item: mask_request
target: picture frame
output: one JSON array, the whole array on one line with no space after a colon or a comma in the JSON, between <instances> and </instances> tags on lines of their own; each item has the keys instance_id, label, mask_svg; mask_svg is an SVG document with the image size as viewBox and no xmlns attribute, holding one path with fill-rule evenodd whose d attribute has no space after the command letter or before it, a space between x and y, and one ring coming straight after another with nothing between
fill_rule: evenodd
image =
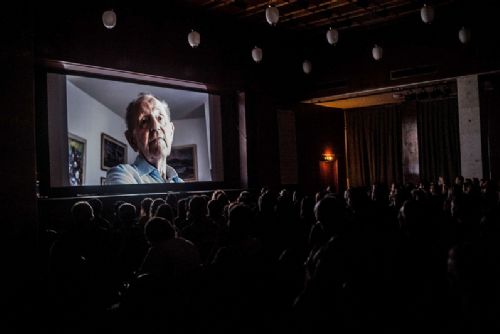
<instances>
[{"instance_id":1,"label":"picture frame","mask_svg":"<svg viewBox=\"0 0 500 334\"><path fill-rule=\"evenodd\" d=\"M86 166L86 162L87 140L72 133L68 133L68 156L69 186L80 186L84 185L85 181Z\"/></svg>"},{"instance_id":2,"label":"picture frame","mask_svg":"<svg viewBox=\"0 0 500 334\"><path fill-rule=\"evenodd\" d=\"M127 145L124 143L102 132L101 137L101 169L106 171L119 164L127 163Z\"/></svg>"},{"instance_id":3,"label":"picture frame","mask_svg":"<svg viewBox=\"0 0 500 334\"><path fill-rule=\"evenodd\" d=\"M167 164L174 168L178 174L180 178L187 182L194 182L198 180L197 161L197 149L196 144L189 144L191 145L173 146L170 154L167 160Z\"/></svg>"}]
</instances>

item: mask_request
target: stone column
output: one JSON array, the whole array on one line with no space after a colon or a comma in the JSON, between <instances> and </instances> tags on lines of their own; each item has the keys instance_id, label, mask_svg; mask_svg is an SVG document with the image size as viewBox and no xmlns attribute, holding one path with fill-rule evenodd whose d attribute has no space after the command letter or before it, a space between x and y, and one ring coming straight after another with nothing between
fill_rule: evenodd
<instances>
[{"instance_id":1,"label":"stone column","mask_svg":"<svg viewBox=\"0 0 500 334\"><path fill-rule=\"evenodd\" d=\"M478 76L476 75L457 77L458 106L459 112L460 155L461 153L461 174L466 178L483 177L481 146L480 111L479 93L478 86Z\"/></svg>"},{"instance_id":2,"label":"stone column","mask_svg":"<svg viewBox=\"0 0 500 334\"><path fill-rule=\"evenodd\" d=\"M403 166L403 182L416 184L420 181L418 140L417 117L416 102L406 103L402 109L401 115L402 131L402 144Z\"/></svg>"}]
</instances>

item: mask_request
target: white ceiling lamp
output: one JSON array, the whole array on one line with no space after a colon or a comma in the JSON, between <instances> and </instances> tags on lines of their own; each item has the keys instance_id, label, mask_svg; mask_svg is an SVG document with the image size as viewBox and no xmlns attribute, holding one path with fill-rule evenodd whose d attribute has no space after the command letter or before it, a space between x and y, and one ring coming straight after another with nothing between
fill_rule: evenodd
<instances>
[{"instance_id":1,"label":"white ceiling lamp","mask_svg":"<svg viewBox=\"0 0 500 334\"><path fill-rule=\"evenodd\" d=\"M339 34L337 30L330 27L326 33L326 37L329 44L334 45L336 45L338 41L339 37Z\"/></svg>"},{"instance_id":2,"label":"white ceiling lamp","mask_svg":"<svg viewBox=\"0 0 500 334\"><path fill-rule=\"evenodd\" d=\"M104 26L108 29L112 29L116 26L117 18L115 13L112 9L110 10L104 11L104 13L102 15L102 21Z\"/></svg>"},{"instance_id":3,"label":"white ceiling lamp","mask_svg":"<svg viewBox=\"0 0 500 334\"><path fill-rule=\"evenodd\" d=\"M303 72L306 74L310 74L312 70L312 63L308 60L304 60L303 65L302 63Z\"/></svg>"},{"instance_id":4,"label":"white ceiling lamp","mask_svg":"<svg viewBox=\"0 0 500 334\"><path fill-rule=\"evenodd\" d=\"M200 43L200 35L197 31L193 30L191 30L191 31L188 35L188 42L191 47L194 48L198 47Z\"/></svg>"},{"instance_id":5,"label":"white ceiling lamp","mask_svg":"<svg viewBox=\"0 0 500 334\"><path fill-rule=\"evenodd\" d=\"M428 4L424 4L424 6L422 7L420 12L422 21L427 24L432 22L434 18L434 8L431 6L426 5Z\"/></svg>"},{"instance_id":6,"label":"white ceiling lamp","mask_svg":"<svg viewBox=\"0 0 500 334\"><path fill-rule=\"evenodd\" d=\"M374 59L378 61L379 60L381 59L383 55L383 51L382 47L381 47L376 44L375 44L372 50L372 55Z\"/></svg>"},{"instance_id":7,"label":"white ceiling lamp","mask_svg":"<svg viewBox=\"0 0 500 334\"><path fill-rule=\"evenodd\" d=\"M265 13L267 22L271 25L274 26L278 23L279 19L279 11L277 7L269 5L266 10Z\"/></svg>"},{"instance_id":8,"label":"white ceiling lamp","mask_svg":"<svg viewBox=\"0 0 500 334\"><path fill-rule=\"evenodd\" d=\"M471 33L470 29L466 28L467 27L462 27L459 31L458 36L461 43L466 44L470 42L471 38Z\"/></svg>"},{"instance_id":9,"label":"white ceiling lamp","mask_svg":"<svg viewBox=\"0 0 500 334\"><path fill-rule=\"evenodd\" d=\"M257 63L260 63L262 60L263 54L262 49L256 46L252 49L252 56L253 60Z\"/></svg>"}]
</instances>

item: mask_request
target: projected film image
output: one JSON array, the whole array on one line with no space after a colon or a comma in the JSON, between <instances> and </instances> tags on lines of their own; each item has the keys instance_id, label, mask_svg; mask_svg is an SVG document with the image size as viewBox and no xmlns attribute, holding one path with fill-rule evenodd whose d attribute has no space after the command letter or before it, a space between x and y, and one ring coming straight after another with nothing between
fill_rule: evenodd
<instances>
[{"instance_id":1,"label":"projected film image","mask_svg":"<svg viewBox=\"0 0 500 334\"><path fill-rule=\"evenodd\" d=\"M220 150L213 147L220 144L220 126L214 126L214 119L219 119L219 96L196 91L81 76L49 73L47 78L50 167L50 187L56 187L156 183L182 183L220 181L220 173L214 166L223 158L214 154Z\"/></svg>"}]
</instances>

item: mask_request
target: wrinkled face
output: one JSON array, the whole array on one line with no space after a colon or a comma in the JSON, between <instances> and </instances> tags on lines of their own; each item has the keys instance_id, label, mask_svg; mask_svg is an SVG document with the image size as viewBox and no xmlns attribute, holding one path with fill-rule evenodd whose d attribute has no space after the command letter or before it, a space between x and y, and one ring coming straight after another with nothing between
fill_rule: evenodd
<instances>
[{"instance_id":1,"label":"wrinkled face","mask_svg":"<svg viewBox=\"0 0 500 334\"><path fill-rule=\"evenodd\" d=\"M170 152L173 139L174 127L168 116L164 106L161 102L154 98L150 98L142 101L139 109L135 116L136 119L133 130L127 130L126 135L129 142L133 149L143 155L146 160L155 165L158 161L166 159Z\"/></svg>"}]
</instances>

